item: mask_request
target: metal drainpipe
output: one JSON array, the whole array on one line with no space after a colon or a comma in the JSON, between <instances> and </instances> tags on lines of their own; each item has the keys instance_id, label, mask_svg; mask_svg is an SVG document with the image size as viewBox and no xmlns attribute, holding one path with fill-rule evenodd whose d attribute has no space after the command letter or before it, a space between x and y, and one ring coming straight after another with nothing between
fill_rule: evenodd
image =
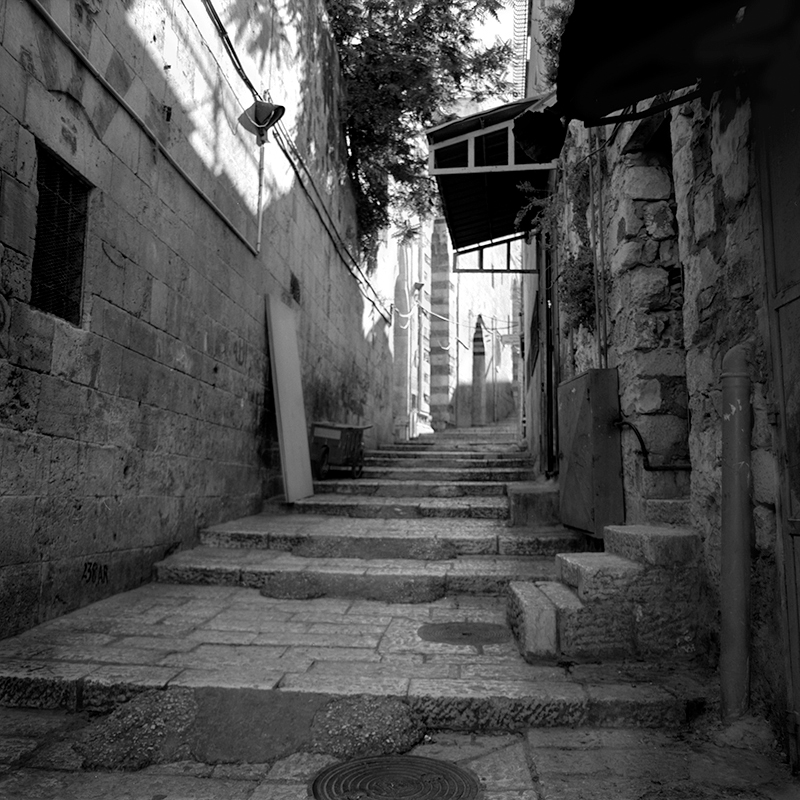
<instances>
[{"instance_id":1,"label":"metal drainpipe","mask_svg":"<svg viewBox=\"0 0 800 800\"><path fill-rule=\"evenodd\" d=\"M721 578L720 585L721 624L720 637L720 678L723 722L731 722L743 716L749 708L750 586L751 509L750 504L750 431L751 423L749 362L747 346L737 344L727 352L722 361L722 404L723 408L722 437Z\"/></svg>"}]
</instances>

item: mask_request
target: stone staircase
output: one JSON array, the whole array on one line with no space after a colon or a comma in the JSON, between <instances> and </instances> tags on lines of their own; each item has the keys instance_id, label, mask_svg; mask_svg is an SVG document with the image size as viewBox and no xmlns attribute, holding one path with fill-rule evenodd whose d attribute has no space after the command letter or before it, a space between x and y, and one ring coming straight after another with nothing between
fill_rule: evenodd
<instances>
[{"instance_id":1,"label":"stone staircase","mask_svg":"<svg viewBox=\"0 0 800 800\"><path fill-rule=\"evenodd\" d=\"M624 525L606 527L604 533L605 552L566 553L557 555L555 560L557 581L514 582L509 588L508 619L525 658L530 661L555 658L596 659L693 655L697 622L696 615L700 584L697 563L700 545L700 538L692 529L672 526Z\"/></svg>"},{"instance_id":2,"label":"stone staircase","mask_svg":"<svg viewBox=\"0 0 800 800\"><path fill-rule=\"evenodd\" d=\"M338 478L333 470L327 480L314 482L315 495L288 506L274 505L263 513L201 531L201 547L172 555L156 566L158 580L175 583L234 585L259 589L263 595L278 598L348 597L389 602L427 602L453 594L503 595L513 581L551 581L556 578L554 555L582 548L583 536L558 524L556 486L531 481L530 461L511 432L466 429L457 433L422 436L417 442L390 446L368 454L362 478Z\"/></svg>"},{"instance_id":3,"label":"stone staircase","mask_svg":"<svg viewBox=\"0 0 800 800\"><path fill-rule=\"evenodd\" d=\"M539 727L653 727L682 725L709 697L708 677L687 661L673 658L681 647L687 655L691 638L692 560L697 544L690 533L676 529L607 529L605 553L584 552L584 536L559 525L557 485L532 479L528 460L511 432L492 429L440 434L370 452L362 479L335 477L317 484L315 497L291 505L271 503L259 514L202 530L200 546L172 554L155 566L156 581L49 621L0 643L0 706L60 708L104 714L131 702L155 703L165 714L152 722L169 730L168 708L190 698L193 754L206 762L261 762L314 748L320 719L355 696L406 711L424 731L509 732ZM664 652L657 661L640 657Z\"/></svg>"}]
</instances>

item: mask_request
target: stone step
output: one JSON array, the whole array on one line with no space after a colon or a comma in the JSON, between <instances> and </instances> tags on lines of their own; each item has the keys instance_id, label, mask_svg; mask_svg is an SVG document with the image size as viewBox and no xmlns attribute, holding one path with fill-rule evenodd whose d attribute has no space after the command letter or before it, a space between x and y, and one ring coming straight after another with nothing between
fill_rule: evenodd
<instances>
[{"instance_id":1,"label":"stone step","mask_svg":"<svg viewBox=\"0 0 800 800\"><path fill-rule=\"evenodd\" d=\"M350 479L329 479L314 482L314 490L316 495L325 494L362 495L377 497L437 497L441 498L473 496L477 497L494 496L506 496L506 483L497 481L450 481L373 480L361 478L356 480Z\"/></svg>"},{"instance_id":2,"label":"stone step","mask_svg":"<svg viewBox=\"0 0 800 800\"><path fill-rule=\"evenodd\" d=\"M458 481L479 482L485 481L494 482L511 482L530 481L534 476L534 472L529 466L521 468L517 467L508 468L502 467L480 467L462 468L456 469L439 467L421 467L400 462L394 462L386 466L374 466L370 464L365 465L362 476L362 480L417 480L424 481L441 479L445 475L448 482Z\"/></svg>"},{"instance_id":3,"label":"stone step","mask_svg":"<svg viewBox=\"0 0 800 800\"><path fill-rule=\"evenodd\" d=\"M422 624L476 622L503 625L503 601L487 597L451 597L428 604L392 606L380 602L324 599L304 601L270 599L249 588L150 584L88 606L0 642L0 704L10 707L65 709L101 716L124 703L135 710L140 700L153 709L152 692L160 693L163 718L146 717L146 722L172 729L176 707L189 715L178 722L192 733L193 757L207 763L265 763L298 752L312 752L319 720L337 701L362 697L405 704L426 732L447 731L496 733L524 731L537 727L678 727L686 720L689 707L701 708L709 693L707 677L682 665L622 663L533 666L522 661L512 639L482 646L430 642L419 636Z\"/></svg>"},{"instance_id":4,"label":"stone step","mask_svg":"<svg viewBox=\"0 0 800 800\"><path fill-rule=\"evenodd\" d=\"M557 579L574 589L581 601L605 601L632 595L644 579L646 570L643 565L613 553L601 552L559 553L555 559Z\"/></svg>"},{"instance_id":5,"label":"stone step","mask_svg":"<svg viewBox=\"0 0 800 800\"><path fill-rule=\"evenodd\" d=\"M451 451L459 453L472 450L484 454L488 452L509 453L518 453L525 452L525 448L515 439L511 439L496 441L463 441L455 440L435 441L431 440L427 441L418 439L407 441L380 445L379 452L424 451Z\"/></svg>"},{"instance_id":6,"label":"stone step","mask_svg":"<svg viewBox=\"0 0 800 800\"><path fill-rule=\"evenodd\" d=\"M666 567L695 564L700 556L702 547L701 537L690 527L651 525L611 525L604 528L604 544L606 552L613 553L636 562L653 566Z\"/></svg>"},{"instance_id":7,"label":"stone step","mask_svg":"<svg viewBox=\"0 0 800 800\"><path fill-rule=\"evenodd\" d=\"M504 593L510 582L524 580L548 580L554 577L553 558L542 556L462 556L446 560L426 561L407 559L316 558L296 556L290 553L262 550L200 546L191 550L175 553L155 565L155 573L159 582L204 585L237 586L258 589L267 596L288 599L305 599L322 597L358 598L393 603L430 602L450 594L498 595Z\"/></svg>"},{"instance_id":8,"label":"stone step","mask_svg":"<svg viewBox=\"0 0 800 800\"><path fill-rule=\"evenodd\" d=\"M508 498L504 496L473 498L400 497L384 498L370 496L326 494L298 500L292 504L293 511L300 513L325 514L335 516L379 518L403 518L450 517L492 519L506 519L508 515Z\"/></svg>"},{"instance_id":9,"label":"stone step","mask_svg":"<svg viewBox=\"0 0 800 800\"><path fill-rule=\"evenodd\" d=\"M509 524L513 526L532 526L560 524L559 499L559 491L558 484L554 481L526 481L514 483L508 483L507 492L509 500Z\"/></svg>"},{"instance_id":10,"label":"stone step","mask_svg":"<svg viewBox=\"0 0 800 800\"><path fill-rule=\"evenodd\" d=\"M534 583L513 583L509 585L508 602L508 621L518 643L522 655L527 661L534 662L542 659L569 658L581 660L603 658L624 658L636 655L632 613L629 605L616 603L606 604L584 604L574 590L562 583L549 581Z\"/></svg>"},{"instance_id":11,"label":"stone step","mask_svg":"<svg viewBox=\"0 0 800 800\"><path fill-rule=\"evenodd\" d=\"M437 469L442 473L467 469L531 469L530 458L511 455L492 454L482 457L472 454L468 456L452 456L440 457L431 453L408 452L386 453L382 454L375 452L365 456L365 467L392 467L433 468Z\"/></svg>"},{"instance_id":12,"label":"stone step","mask_svg":"<svg viewBox=\"0 0 800 800\"><path fill-rule=\"evenodd\" d=\"M509 619L517 620L513 627L519 638L522 651L527 657L565 656L579 658L648 657L665 655L688 657L695 653L700 582L697 567L672 568L648 567L613 554L599 553L556 554L556 574L558 581L520 587L512 585L509 598Z\"/></svg>"},{"instance_id":13,"label":"stone step","mask_svg":"<svg viewBox=\"0 0 800 800\"><path fill-rule=\"evenodd\" d=\"M531 529L510 529L504 523L494 520L436 519L414 521L413 526L404 520L341 519L322 516L274 514L264 513L213 526L201 531L200 538L203 545L227 548L240 547L288 552L298 556L314 557L428 559L439 560L464 555L527 555L550 556L579 549L584 545L583 536L562 527Z\"/></svg>"},{"instance_id":14,"label":"stone step","mask_svg":"<svg viewBox=\"0 0 800 800\"><path fill-rule=\"evenodd\" d=\"M686 498L643 498L637 500L635 506L635 514L629 514L628 518L646 520L648 524L687 526L691 523L690 499Z\"/></svg>"}]
</instances>

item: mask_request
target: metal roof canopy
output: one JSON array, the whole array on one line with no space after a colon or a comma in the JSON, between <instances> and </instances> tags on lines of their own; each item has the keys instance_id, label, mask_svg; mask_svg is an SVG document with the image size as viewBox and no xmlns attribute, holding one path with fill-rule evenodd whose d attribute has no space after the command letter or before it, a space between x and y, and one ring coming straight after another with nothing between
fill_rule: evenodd
<instances>
[{"instance_id":1,"label":"metal roof canopy","mask_svg":"<svg viewBox=\"0 0 800 800\"><path fill-rule=\"evenodd\" d=\"M545 196L547 190L549 170L555 168L556 161L537 163L524 152L513 136L514 120L525 113L542 109L555 102L555 92L514 102L440 125L426 132L429 149L429 173L436 178L447 224L457 256L468 248L479 251L482 262L482 251L524 236L514 225L516 217L528 198L518 187L524 180L530 183ZM490 272L523 271L510 269L508 259L506 269L466 269L458 271Z\"/></svg>"}]
</instances>

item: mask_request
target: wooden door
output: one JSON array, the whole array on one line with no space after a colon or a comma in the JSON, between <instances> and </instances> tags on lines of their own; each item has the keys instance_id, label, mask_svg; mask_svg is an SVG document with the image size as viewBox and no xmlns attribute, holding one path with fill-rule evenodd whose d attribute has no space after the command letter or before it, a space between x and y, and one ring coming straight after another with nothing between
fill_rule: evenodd
<instances>
[{"instance_id":1,"label":"wooden door","mask_svg":"<svg viewBox=\"0 0 800 800\"><path fill-rule=\"evenodd\" d=\"M782 86L775 85L771 103L759 105L756 110L767 276L767 292L775 397L780 446L779 463L780 492L779 521L784 567L783 595L785 619L787 687L788 691L787 726L790 736L790 757L794 770L800 769L798 738L800 731L800 84L795 78Z\"/></svg>"}]
</instances>

